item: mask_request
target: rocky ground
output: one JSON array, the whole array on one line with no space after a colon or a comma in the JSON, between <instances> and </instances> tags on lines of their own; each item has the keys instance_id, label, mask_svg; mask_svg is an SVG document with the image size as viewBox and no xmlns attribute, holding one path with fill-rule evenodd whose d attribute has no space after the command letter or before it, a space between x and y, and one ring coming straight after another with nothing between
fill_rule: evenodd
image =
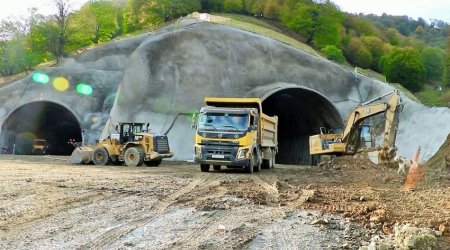
<instances>
[{"instance_id":1,"label":"rocky ground","mask_svg":"<svg viewBox=\"0 0 450 250\"><path fill-rule=\"evenodd\" d=\"M444 176L437 181L420 183L408 192L403 190L406 177L397 175L396 169L377 167L361 159L341 158L320 167L306 166L277 165L275 169L249 174L231 169L224 169L219 172L201 173L198 166L189 163L165 162L159 167L142 167L132 168L120 166L69 165L67 157L55 156L20 156L0 155L0 249L175 249L384 249L407 249L408 245L417 249L450 249L450 170L442 165L439 173Z\"/></svg>"}]
</instances>

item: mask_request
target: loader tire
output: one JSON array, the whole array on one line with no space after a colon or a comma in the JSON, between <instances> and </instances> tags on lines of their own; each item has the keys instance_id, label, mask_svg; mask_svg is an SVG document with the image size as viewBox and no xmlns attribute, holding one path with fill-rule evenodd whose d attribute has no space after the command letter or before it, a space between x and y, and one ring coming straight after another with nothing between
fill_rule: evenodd
<instances>
[{"instance_id":1,"label":"loader tire","mask_svg":"<svg viewBox=\"0 0 450 250\"><path fill-rule=\"evenodd\" d=\"M162 160L163 159L159 159L159 160L148 161L144 161L144 164L147 166L159 166L161 164Z\"/></svg>"},{"instance_id":2,"label":"loader tire","mask_svg":"<svg viewBox=\"0 0 450 250\"><path fill-rule=\"evenodd\" d=\"M96 148L93 153L92 158L93 161L95 165L104 166L108 164L110 160L109 154L105 148L101 147L102 148Z\"/></svg>"},{"instance_id":3,"label":"loader tire","mask_svg":"<svg viewBox=\"0 0 450 250\"><path fill-rule=\"evenodd\" d=\"M143 164L144 160L144 154L143 150L139 147L130 147L125 151L124 158L126 165L131 167L140 166Z\"/></svg>"}]
</instances>

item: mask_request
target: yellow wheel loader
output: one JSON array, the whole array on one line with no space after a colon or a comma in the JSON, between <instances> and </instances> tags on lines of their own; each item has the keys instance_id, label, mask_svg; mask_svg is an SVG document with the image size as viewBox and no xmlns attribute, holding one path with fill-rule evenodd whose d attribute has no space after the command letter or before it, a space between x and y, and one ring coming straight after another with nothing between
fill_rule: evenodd
<instances>
[{"instance_id":1,"label":"yellow wheel loader","mask_svg":"<svg viewBox=\"0 0 450 250\"><path fill-rule=\"evenodd\" d=\"M128 166L140 166L144 164L148 166L159 166L163 158L169 158L174 155L170 150L168 139L167 135L156 135L148 131L148 124L146 130L144 130L144 123L120 123L115 127L118 133L110 135L108 138L98 142L94 145L77 147L73 152L69 160L75 164L88 164L92 162L96 165L102 166L107 164L120 165L124 163Z\"/></svg>"}]
</instances>

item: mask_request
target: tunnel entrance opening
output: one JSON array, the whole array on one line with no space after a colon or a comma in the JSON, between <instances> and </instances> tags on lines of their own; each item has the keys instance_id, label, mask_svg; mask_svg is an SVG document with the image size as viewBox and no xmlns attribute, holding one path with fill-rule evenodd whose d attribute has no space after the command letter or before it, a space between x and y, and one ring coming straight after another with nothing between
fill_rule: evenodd
<instances>
[{"instance_id":1,"label":"tunnel entrance opening","mask_svg":"<svg viewBox=\"0 0 450 250\"><path fill-rule=\"evenodd\" d=\"M309 151L309 136L320 133L320 127L334 128L341 127L343 123L341 115L333 104L325 97L319 93L313 90L299 87L291 87L289 88L275 89L266 94L262 104L264 113L272 116L277 115L279 120L278 133L279 152L276 157L276 163L287 164L310 165L317 159L310 156Z\"/></svg>"},{"instance_id":2,"label":"tunnel entrance opening","mask_svg":"<svg viewBox=\"0 0 450 250\"><path fill-rule=\"evenodd\" d=\"M41 101L29 103L18 108L11 113L7 118L2 128L2 137L3 143L10 153L21 154L26 154L41 153L56 155L70 155L74 149L73 145L68 143L71 138L77 141L82 141L81 129L80 124L74 114L69 110L63 106L52 102ZM40 151L36 153L38 144L45 144L45 152Z\"/></svg>"}]
</instances>

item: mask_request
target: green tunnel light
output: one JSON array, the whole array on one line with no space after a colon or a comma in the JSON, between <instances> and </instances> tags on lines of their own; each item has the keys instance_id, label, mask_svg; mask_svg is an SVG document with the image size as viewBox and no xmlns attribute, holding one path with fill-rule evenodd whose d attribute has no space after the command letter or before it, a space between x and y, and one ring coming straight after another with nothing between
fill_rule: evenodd
<instances>
[{"instance_id":1,"label":"green tunnel light","mask_svg":"<svg viewBox=\"0 0 450 250\"><path fill-rule=\"evenodd\" d=\"M36 83L47 84L49 81L49 76L44 73L38 72L34 72L36 73L33 73L32 77L33 81L38 82Z\"/></svg>"},{"instance_id":2,"label":"green tunnel light","mask_svg":"<svg viewBox=\"0 0 450 250\"><path fill-rule=\"evenodd\" d=\"M93 93L93 89L92 86L89 85L85 83L80 83L76 85L76 90L79 94L86 95L91 95Z\"/></svg>"}]
</instances>

